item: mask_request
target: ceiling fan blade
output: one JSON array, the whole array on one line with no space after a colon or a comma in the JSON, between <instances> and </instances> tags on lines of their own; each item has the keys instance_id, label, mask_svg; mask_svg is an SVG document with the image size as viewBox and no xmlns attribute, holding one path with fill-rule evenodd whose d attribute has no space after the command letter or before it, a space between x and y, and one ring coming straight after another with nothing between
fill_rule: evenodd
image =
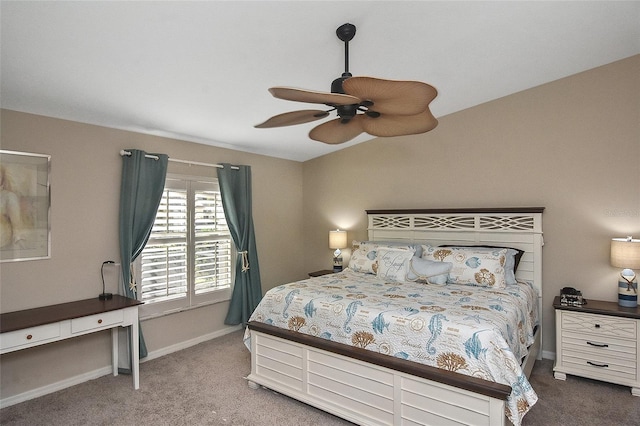
<instances>
[{"instance_id":1,"label":"ceiling fan blade","mask_svg":"<svg viewBox=\"0 0 640 426\"><path fill-rule=\"evenodd\" d=\"M317 126L310 131L309 136L311 139L329 144L339 144L344 143L354 138L363 132L362 122L363 124L363 115L357 115L346 123L342 123L340 118L326 122Z\"/></svg>"},{"instance_id":2,"label":"ceiling fan blade","mask_svg":"<svg viewBox=\"0 0 640 426\"><path fill-rule=\"evenodd\" d=\"M404 81L388 80L369 77L351 77L343 82L343 88L346 93L364 100L372 101L374 105L369 108L382 114L407 115L413 115L418 114L424 111L428 108L429 104L437 95L437 90L432 86L423 82L413 81Z\"/></svg>"},{"instance_id":3,"label":"ceiling fan blade","mask_svg":"<svg viewBox=\"0 0 640 426\"><path fill-rule=\"evenodd\" d=\"M362 129L369 134L380 137L389 137L425 133L435 128L438 123L437 119L428 110L419 114L411 115L392 115L388 114L373 118L362 114Z\"/></svg>"},{"instance_id":4,"label":"ceiling fan blade","mask_svg":"<svg viewBox=\"0 0 640 426\"><path fill-rule=\"evenodd\" d=\"M281 99L300 102L315 103L324 104L333 106L340 105L348 105L360 103L360 99L354 96L336 93L314 91L287 87L273 87L268 90L275 97Z\"/></svg>"},{"instance_id":5,"label":"ceiling fan blade","mask_svg":"<svg viewBox=\"0 0 640 426\"><path fill-rule=\"evenodd\" d=\"M254 126L256 128L267 128L280 127L301 124L317 120L326 117L330 113L322 110L300 110L298 111L288 112L274 116L262 123Z\"/></svg>"}]
</instances>

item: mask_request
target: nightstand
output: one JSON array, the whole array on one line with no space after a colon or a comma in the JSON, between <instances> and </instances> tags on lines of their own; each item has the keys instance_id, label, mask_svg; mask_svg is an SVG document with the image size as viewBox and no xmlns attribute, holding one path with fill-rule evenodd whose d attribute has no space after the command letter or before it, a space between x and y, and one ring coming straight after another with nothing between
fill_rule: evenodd
<instances>
[{"instance_id":1,"label":"nightstand","mask_svg":"<svg viewBox=\"0 0 640 426\"><path fill-rule=\"evenodd\" d=\"M560 297L556 296L553 303L556 317L556 358L553 370L555 379L566 380L567 374L609 382L631 387L631 393L635 396L640 396L640 308L630 308L620 307L617 303L587 299L587 304L582 306L565 306L560 303Z\"/></svg>"},{"instance_id":2,"label":"nightstand","mask_svg":"<svg viewBox=\"0 0 640 426\"><path fill-rule=\"evenodd\" d=\"M332 274L335 272L332 270L321 270L317 271L308 273L309 276L312 277L317 277L330 274Z\"/></svg>"}]
</instances>

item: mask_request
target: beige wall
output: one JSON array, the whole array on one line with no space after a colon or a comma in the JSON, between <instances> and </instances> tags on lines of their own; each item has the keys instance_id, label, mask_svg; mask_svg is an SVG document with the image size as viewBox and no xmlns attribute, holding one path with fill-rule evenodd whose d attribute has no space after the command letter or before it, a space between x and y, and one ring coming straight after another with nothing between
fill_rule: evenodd
<instances>
[{"instance_id":1,"label":"beige wall","mask_svg":"<svg viewBox=\"0 0 640 426\"><path fill-rule=\"evenodd\" d=\"M302 163L129 132L10 111L1 110L1 149L48 154L52 155L50 180L52 197L51 213L52 257L47 260L4 263L0 265L0 289L1 311L5 312L95 297L101 292L100 266L104 260L119 260L118 237L118 217L121 165L120 150L128 148L165 153L174 158L213 163L226 162L251 165L252 169L254 218L263 287L265 291L277 284L305 277L302 252L290 248L302 246ZM106 332L4 355L1 359L1 399L99 369L110 364L109 334ZM210 306L143 322L146 342L150 352L226 329L223 320L229 304L221 303ZM170 163L169 172L197 174L214 173L216 169ZM280 232L286 226L287 233Z\"/></svg>"},{"instance_id":2,"label":"beige wall","mask_svg":"<svg viewBox=\"0 0 640 426\"><path fill-rule=\"evenodd\" d=\"M582 290L586 298L617 300L617 270L609 265L609 242L612 237L640 234L640 58L634 57L525 91L440 118L439 126L433 131L422 135L374 140L306 162L304 168L304 232L308 257L304 260L309 271L330 266L331 254L327 247L327 230L337 227L348 229L349 240L366 238L366 209L413 208L546 206L543 221L545 247L543 251L544 321L544 351L555 352L555 339L552 300L561 287L569 285Z\"/></svg>"}]
</instances>

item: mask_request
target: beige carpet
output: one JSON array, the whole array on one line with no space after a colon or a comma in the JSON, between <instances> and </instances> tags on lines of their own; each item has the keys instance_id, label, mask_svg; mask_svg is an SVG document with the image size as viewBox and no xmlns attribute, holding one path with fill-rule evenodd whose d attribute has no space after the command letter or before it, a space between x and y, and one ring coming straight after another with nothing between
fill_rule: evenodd
<instances>
[{"instance_id":1,"label":"beige carpet","mask_svg":"<svg viewBox=\"0 0 640 426\"><path fill-rule=\"evenodd\" d=\"M250 355L242 342L242 332L235 332L226 336L141 364L141 387L137 392L132 389L130 376L106 376L45 396L0 410L0 424L6 425L240 425L254 426L269 425L293 426L302 425L347 425L351 423L266 389L250 390L244 378L250 371ZM553 379L551 361L537 362L530 381L541 399L525 417L524 425L640 425L640 398L631 396L629 388L583 379L571 377L565 382Z\"/></svg>"}]
</instances>

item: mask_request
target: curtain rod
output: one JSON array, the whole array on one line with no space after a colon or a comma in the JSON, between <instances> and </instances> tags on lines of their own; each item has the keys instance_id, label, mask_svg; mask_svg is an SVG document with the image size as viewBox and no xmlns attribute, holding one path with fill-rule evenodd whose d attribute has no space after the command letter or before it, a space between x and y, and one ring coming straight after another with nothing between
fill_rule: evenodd
<instances>
[{"instance_id":1,"label":"curtain rod","mask_svg":"<svg viewBox=\"0 0 640 426\"><path fill-rule=\"evenodd\" d=\"M169 157L168 161L185 164L191 165L195 165L209 167L223 168L224 166L220 164L215 164L200 162L183 160L170 158ZM131 152L123 150L121 150L120 153L121 156L131 156ZM153 159L158 160L157 156L146 154L145 157ZM239 170L239 167L235 166L231 166L231 169Z\"/></svg>"}]
</instances>

